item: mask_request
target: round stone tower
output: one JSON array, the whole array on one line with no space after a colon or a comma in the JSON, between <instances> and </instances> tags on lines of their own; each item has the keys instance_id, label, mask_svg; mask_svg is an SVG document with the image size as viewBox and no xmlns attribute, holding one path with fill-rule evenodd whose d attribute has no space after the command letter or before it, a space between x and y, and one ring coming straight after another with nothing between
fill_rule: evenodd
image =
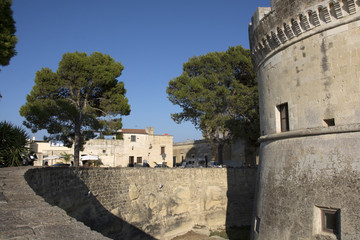
<instances>
[{"instance_id":1,"label":"round stone tower","mask_svg":"<svg viewBox=\"0 0 360 240\"><path fill-rule=\"evenodd\" d=\"M252 238L268 240L297 239L360 239L360 0L271 0L271 8L259 8L254 14L249 30L251 51L259 82L261 135L260 160L257 191L254 213Z\"/></svg>"}]
</instances>

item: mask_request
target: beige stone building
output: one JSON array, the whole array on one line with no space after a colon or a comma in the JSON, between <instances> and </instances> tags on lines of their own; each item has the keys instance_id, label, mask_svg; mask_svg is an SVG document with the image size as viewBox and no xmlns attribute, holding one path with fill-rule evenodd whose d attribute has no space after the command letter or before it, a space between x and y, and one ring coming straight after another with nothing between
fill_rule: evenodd
<instances>
[{"instance_id":1,"label":"beige stone building","mask_svg":"<svg viewBox=\"0 0 360 240\"><path fill-rule=\"evenodd\" d=\"M192 141L188 140L183 142L174 143L173 148L173 153L174 163L181 164L186 161L217 161L217 157L218 158L216 150L212 149L211 145L208 140L202 140L198 140ZM235 167L240 167L248 165L252 165L253 166L258 164L258 149L255 147L250 147L246 145L245 141L240 140L230 145L225 145L223 151L223 161L224 165Z\"/></svg>"},{"instance_id":2,"label":"beige stone building","mask_svg":"<svg viewBox=\"0 0 360 240\"><path fill-rule=\"evenodd\" d=\"M249 29L252 55L259 82L261 137L259 173L253 222L253 239L275 239L279 240L306 239L336 239L347 240L360 239L360 187L360 107L360 0L271 0L271 8L259 8L254 15Z\"/></svg>"},{"instance_id":3,"label":"beige stone building","mask_svg":"<svg viewBox=\"0 0 360 240\"><path fill-rule=\"evenodd\" d=\"M49 157L51 156L59 156L59 157L65 154L73 154L73 149L63 146L63 144L59 144L49 141L41 141L33 139L30 143L30 151L36 153L37 157L38 157L37 161L34 161L34 165L37 166L43 166L47 162L48 165L52 165L59 162L64 162L64 159ZM47 157L51 158L47 160L48 159L43 159Z\"/></svg>"},{"instance_id":4,"label":"beige stone building","mask_svg":"<svg viewBox=\"0 0 360 240\"><path fill-rule=\"evenodd\" d=\"M103 167L126 167L129 165L142 165L147 162L153 168L156 164L163 164L172 167L173 154L173 136L169 135L155 135L153 128L149 127L145 129L123 129L118 132L122 135L122 139L116 139L115 135L109 139L92 139L86 142L84 149L80 154L85 155L98 156L101 162ZM44 157L49 157L55 155L61 156L64 153L73 154L73 149L72 149L42 141L33 141L31 144L31 150L38 154L38 160L34 164L39 166L44 165ZM65 162L61 159L57 159L48 163Z\"/></svg>"}]
</instances>

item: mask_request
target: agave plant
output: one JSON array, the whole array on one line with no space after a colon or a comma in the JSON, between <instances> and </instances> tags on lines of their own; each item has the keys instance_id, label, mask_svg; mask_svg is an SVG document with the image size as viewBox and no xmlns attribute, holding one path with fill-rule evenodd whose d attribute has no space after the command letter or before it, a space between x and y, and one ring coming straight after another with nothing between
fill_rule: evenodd
<instances>
[{"instance_id":1,"label":"agave plant","mask_svg":"<svg viewBox=\"0 0 360 240\"><path fill-rule=\"evenodd\" d=\"M29 150L27 146L28 141L29 137L27 132L24 129L6 121L2 121L0 124L0 167L21 166L22 164L22 158L28 154Z\"/></svg>"}]
</instances>

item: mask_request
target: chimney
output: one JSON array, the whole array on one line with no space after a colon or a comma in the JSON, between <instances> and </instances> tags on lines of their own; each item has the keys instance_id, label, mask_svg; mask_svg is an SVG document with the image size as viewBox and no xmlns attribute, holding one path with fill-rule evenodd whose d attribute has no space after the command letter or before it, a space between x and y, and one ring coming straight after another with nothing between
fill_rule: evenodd
<instances>
[{"instance_id":1,"label":"chimney","mask_svg":"<svg viewBox=\"0 0 360 240\"><path fill-rule=\"evenodd\" d=\"M154 128L152 127L146 127L146 130L145 131L150 135L154 135Z\"/></svg>"}]
</instances>

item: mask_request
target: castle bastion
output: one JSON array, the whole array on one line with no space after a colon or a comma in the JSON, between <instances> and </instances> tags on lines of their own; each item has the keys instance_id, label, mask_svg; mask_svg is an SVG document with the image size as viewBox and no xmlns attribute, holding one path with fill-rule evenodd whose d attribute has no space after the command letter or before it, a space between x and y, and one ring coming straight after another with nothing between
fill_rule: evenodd
<instances>
[{"instance_id":1,"label":"castle bastion","mask_svg":"<svg viewBox=\"0 0 360 240\"><path fill-rule=\"evenodd\" d=\"M360 107L360 0L300 0L271 0L271 8L259 8L254 14L249 28L250 42L253 60L258 77L259 86L261 133L260 161L253 221L252 239L280 240L285 239L332 239L351 240L360 239Z\"/></svg>"}]
</instances>

